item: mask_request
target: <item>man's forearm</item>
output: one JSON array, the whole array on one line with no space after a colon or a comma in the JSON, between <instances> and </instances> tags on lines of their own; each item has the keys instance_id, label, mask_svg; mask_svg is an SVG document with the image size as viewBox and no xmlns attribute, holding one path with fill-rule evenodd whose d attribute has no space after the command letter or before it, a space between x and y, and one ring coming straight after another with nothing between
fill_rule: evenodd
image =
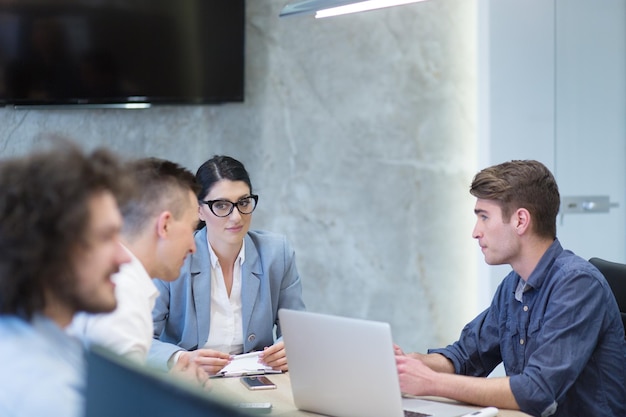
<instances>
[{"instance_id":1,"label":"man's forearm","mask_svg":"<svg viewBox=\"0 0 626 417\"><path fill-rule=\"evenodd\" d=\"M489 378L464 376L453 374L439 373L432 387L433 395L449 398L460 401L483 406L494 406L499 408L519 410L519 406L511 390L510 385L509 377L493 377Z\"/></svg>"},{"instance_id":2,"label":"man's forearm","mask_svg":"<svg viewBox=\"0 0 626 417\"><path fill-rule=\"evenodd\" d=\"M442 355L438 353L430 354L414 353L410 353L406 355L420 360L431 369L437 372L448 373L453 373L455 372L453 363L449 359Z\"/></svg>"},{"instance_id":3,"label":"man's forearm","mask_svg":"<svg viewBox=\"0 0 626 417\"><path fill-rule=\"evenodd\" d=\"M440 396L483 406L493 406L508 409L520 409L511 390L508 377L498 378L484 378L456 375L452 361L438 353L429 354L411 353L408 356L419 359L427 366L434 371L440 373L432 387L432 395Z\"/></svg>"}]
</instances>

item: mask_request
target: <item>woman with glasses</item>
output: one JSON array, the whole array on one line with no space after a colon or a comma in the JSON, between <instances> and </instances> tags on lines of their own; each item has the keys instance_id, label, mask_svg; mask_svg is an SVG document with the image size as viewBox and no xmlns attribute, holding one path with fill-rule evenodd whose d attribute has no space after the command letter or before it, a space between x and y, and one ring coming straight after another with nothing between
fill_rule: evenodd
<instances>
[{"instance_id":1,"label":"woman with glasses","mask_svg":"<svg viewBox=\"0 0 626 417\"><path fill-rule=\"evenodd\" d=\"M242 163L228 156L215 156L200 166L195 176L202 189L199 194L199 218L205 225L195 234L196 252L186 258L178 280L171 282L154 280L160 292L153 313L155 339L149 355L149 363L163 369L176 363L181 356L189 355L210 374L215 374L229 363L231 355L261 350L261 362L277 370L288 370L277 313L280 308L303 310L301 282L295 263L295 255L284 236L270 232L250 230L251 218L260 198L253 193L250 177ZM278 339L274 341L274 326Z\"/></svg>"}]
</instances>

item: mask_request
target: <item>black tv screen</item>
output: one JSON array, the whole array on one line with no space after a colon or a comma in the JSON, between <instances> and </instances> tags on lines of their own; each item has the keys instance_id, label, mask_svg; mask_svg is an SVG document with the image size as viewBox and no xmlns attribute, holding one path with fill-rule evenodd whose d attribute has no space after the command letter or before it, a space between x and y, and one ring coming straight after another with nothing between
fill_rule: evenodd
<instances>
[{"instance_id":1,"label":"black tv screen","mask_svg":"<svg viewBox=\"0 0 626 417\"><path fill-rule=\"evenodd\" d=\"M0 2L0 105L30 106L41 105L189 104L219 103L244 101L244 50L245 0L18 0Z\"/></svg>"}]
</instances>

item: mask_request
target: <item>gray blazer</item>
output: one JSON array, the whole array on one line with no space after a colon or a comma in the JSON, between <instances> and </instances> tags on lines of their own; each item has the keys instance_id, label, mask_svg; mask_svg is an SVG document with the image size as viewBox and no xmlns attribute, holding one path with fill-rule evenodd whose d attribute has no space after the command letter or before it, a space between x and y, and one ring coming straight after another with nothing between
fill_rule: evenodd
<instances>
[{"instance_id":1,"label":"gray blazer","mask_svg":"<svg viewBox=\"0 0 626 417\"><path fill-rule=\"evenodd\" d=\"M245 238L245 260L242 266L242 286L241 291L244 352L259 350L274 343L274 326L276 326L276 337L282 337L277 313L280 308L304 310L301 282L295 263L295 254L284 236L264 231L249 231ZM196 232L195 239L197 251L186 259L178 279L172 282L153 280L160 292L153 311L154 338L148 357L148 363L161 369L167 369L167 361L177 350L196 350L205 343L209 334L210 315L211 273L210 256L207 241L207 232L206 227Z\"/></svg>"}]
</instances>

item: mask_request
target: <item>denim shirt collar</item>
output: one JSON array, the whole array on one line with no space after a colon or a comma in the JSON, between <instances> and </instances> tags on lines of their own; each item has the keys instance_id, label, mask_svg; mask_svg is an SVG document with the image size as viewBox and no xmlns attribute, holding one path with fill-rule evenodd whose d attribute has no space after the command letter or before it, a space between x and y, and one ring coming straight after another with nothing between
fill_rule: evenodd
<instances>
[{"instance_id":1,"label":"denim shirt collar","mask_svg":"<svg viewBox=\"0 0 626 417\"><path fill-rule=\"evenodd\" d=\"M543 255L535 268L527 280L527 284L533 288L537 289L541 287L546 278L548 272L556 259L563 251L563 249L557 237L555 239Z\"/></svg>"}]
</instances>

